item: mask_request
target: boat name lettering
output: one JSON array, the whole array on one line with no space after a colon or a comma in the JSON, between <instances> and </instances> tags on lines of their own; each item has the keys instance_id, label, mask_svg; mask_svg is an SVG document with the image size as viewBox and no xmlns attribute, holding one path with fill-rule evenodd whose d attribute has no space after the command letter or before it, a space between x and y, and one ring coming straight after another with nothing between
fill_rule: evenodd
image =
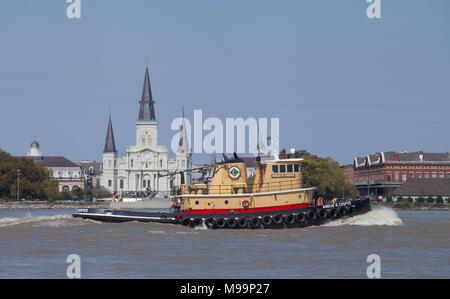
<instances>
[{"instance_id":1,"label":"boat name lettering","mask_svg":"<svg viewBox=\"0 0 450 299\"><path fill-rule=\"evenodd\" d=\"M84 208L79 208L77 211L80 213L88 213L88 209Z\"/></svg>"},{"instance_id":2,"label":"boat name lettering","mask_svg":"<svg viewBox=\"0 0 450 299\"><path fill-rule=\"evenodd\" d=\"M336 207L340 207L351 206L351 201L345 201L347 202L342 202L331 204L323 205L323 208L327 209Z\"/></svg>"},{"instance_id":3,"label":"boat name lettering","mask_svg":"<svg viewBox=\"0 0 450 299\"><path fill-rule=\"evenodd\" d=\"M272 178L280 178L291 177L295 177L295 174L291 174L287 173L289 174L272 174Z\"/></svg>"}]
</instances>

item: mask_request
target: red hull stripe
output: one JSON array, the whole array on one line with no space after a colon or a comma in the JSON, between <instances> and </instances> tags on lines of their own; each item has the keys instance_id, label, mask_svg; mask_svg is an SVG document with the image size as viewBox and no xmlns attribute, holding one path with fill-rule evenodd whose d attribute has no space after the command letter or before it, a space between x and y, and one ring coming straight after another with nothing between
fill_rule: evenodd
<instances>
[{"instance_id":1,"label":"red hull stripe","mask_svg":"<svg viewBox=\"0 0 450 299\"><path fill-rule=\"evenodd\" d=\"M293 204L280 206L262 207L255 208L251 208L243 209L245 208L233 209L209 209L190 210L185 210L181 213L194 214L224 214L234 212L246 213L255 212L260 212L275 211L293 209L305 208L311 206L311 204L307 203L303 203L301 204Z\"/></svg>"}]
</instances>

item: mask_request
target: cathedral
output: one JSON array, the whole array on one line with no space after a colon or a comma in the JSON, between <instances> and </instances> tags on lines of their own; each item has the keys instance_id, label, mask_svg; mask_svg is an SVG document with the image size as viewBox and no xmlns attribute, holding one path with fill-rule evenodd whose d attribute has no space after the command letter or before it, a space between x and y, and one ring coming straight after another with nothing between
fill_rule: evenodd
<instances>
[{"instance_id":1,"label":"cathedral","mask_svg":"<svg viewBox=\"0 0 450 299\"><path fill-rule=\"evenodd\" d=\"M167 146L158 145L158 124L155 114L154 101L152 95L148 67L146 66L142 96L139 105L139 113L136 125L136 146L128 146L124 156L119 157L116 148L111 117L109 117L105 145L103 153L103 171L101 181L101 185L112 192L124 194L136 192L156 191L162 193L161 195L168 194L173 186L180 186L182 178L179 172L188 169L190 154L188 148L187 140L180 140L180 146L174 158L169 158Z\"/></svg>"}]
</instances>

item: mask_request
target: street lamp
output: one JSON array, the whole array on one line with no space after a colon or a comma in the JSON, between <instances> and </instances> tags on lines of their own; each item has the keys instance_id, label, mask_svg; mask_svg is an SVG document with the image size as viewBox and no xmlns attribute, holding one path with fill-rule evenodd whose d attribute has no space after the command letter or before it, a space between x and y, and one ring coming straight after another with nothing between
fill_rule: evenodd
<instances>
[{"instance_id":1,"label":"street lamp","mask_svg":"<svg viewBox=\"0 0 450 299\"><path fill-rule=\"evenodd\" d=\"M18 182L17 189L17 201L19 201L20 193L20 174L21 170L19 169L17 169Z\"/></svg>"}]
</instances>

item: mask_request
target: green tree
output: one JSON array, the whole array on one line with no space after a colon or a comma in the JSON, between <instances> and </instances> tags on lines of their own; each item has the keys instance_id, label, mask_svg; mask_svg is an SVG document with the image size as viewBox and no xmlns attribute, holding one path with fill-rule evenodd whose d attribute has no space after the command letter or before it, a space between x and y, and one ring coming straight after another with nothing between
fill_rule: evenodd
<instances>
[{"instance_id":1,"label":"green tree","mask_svg":"<svg viewBox=\"0 0 450 299\"><path fill-rule=\"evenodd\" d=\"M82 199L84 199L84 194L85 194L83 189L79 188L75 188L72 192L72 196L75 198Z\"/></svg>"},{"instance_id":2,"label":"green tree","mask_svg":"<svg viewBox=\"0 0 450 299\"><path fill-rule=\"evenodd\" d=\"M439 195L436 200L436 203L440 203L440 204L444 203L443 197Z\"/></svg>"},{"instance_id":3,"label":"green tree","mask_svg":"<svg viewBox=\"0 0 450 299\"><path fill-rule=\"evenodd\" d=\"M41 163L25 158L14 157L0 149L0 198L12 199L16 199L18 194L19 178L20 180L20 198L33 199L47 199L54 196L58 193L58 182L50 177L50 174L46 167ZM20 179L18 173L18 169L20 169Z\"/></svg>"},{"instance_id":4,"label":"green tree","mask_svg":"<svg viewBox=\"0 0 450 299\"><path fill-rule=\"evenodd\" d=\"M294 157L299 158L303 158L302 167L303 184L306 188L308 186L317 187L314 193L314 197L321 197L325 200L330 200L337 197L356 197L359 193L354 185L347 181L345 176L340 167L339 163L328 157L326 158L321 158L315 155L309 153L305 150L301 150L294 153Z\"/></svg>"}]
</instances>

